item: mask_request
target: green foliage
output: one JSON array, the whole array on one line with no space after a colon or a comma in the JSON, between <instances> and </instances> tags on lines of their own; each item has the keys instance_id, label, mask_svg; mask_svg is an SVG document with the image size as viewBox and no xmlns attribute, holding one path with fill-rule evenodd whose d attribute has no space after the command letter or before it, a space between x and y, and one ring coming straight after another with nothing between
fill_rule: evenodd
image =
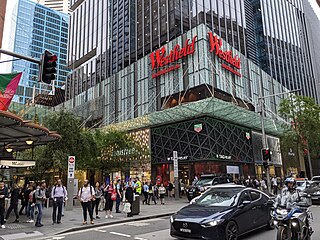
<instances>
[{"instance_id":1,"label":"green foliage","mask_svg":"<svg viewBox=\"0 0 320 240\"><path fill-rule=\"evenodd\" d=\"M283 100L280 105L280 111L281 115L291 121L291 125L286 127L286 131L283 140L283 144L298 144L304 149L309 147L310 154L315 157L319 155L320 151L320 106L311 98L303 96L297 96L295 95Z\"/></svg>"}]
</instances>

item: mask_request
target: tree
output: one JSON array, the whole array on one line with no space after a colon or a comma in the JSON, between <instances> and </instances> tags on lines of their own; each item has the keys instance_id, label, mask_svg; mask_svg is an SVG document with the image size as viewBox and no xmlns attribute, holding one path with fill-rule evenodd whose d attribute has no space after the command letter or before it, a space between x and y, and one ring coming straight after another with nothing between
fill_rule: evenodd
<instances>
[{"instance_id":1,"label":"tree","mask_svg":"<svg viewBox=\"0 0 320 240\"><path fill-rule=\"evenodd\" d=\"M311 158L314 159L318 158L320 153L320 145L319 147L320 139L320 106L316 103L314 99L307 97L294 95L289 98L283 100L280 105L280 112L282 116L291 121L291 125L286 127L286 130L283 139L283 143L290 145L297 144L298 148ZM311 161L308 161L309 166L310 170L310 174L312 175L312 170Z\"/></svg>"}]
</instances>

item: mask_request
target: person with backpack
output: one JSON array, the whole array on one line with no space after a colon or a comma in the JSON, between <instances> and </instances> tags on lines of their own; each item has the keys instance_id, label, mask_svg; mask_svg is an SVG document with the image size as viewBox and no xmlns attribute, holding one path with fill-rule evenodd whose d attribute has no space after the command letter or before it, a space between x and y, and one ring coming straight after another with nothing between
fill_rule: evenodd
<instances>
[{"instance_id":1,"label":"person with backpack","mask_svg":"<svg viewBox=\"0 0 320 240\"><path fill-rule=\"evenodd\" d=\"M89 211L90 223L93 224L94 224L93 217L93 210L92 203L95 199L95 191L93 187L91 186L90 185L88 180L84 180L83 188L82 186L80 189L78 195L78 199L80 200L83 212L83 225L86 225L87 223L87 214Z\"/></svg>"},{"instance_id":2,"label":"person with backpack","mask_svg":"<svg viewBox=\"0 0 320 240\"><path fill-rule=\"evenodd\" d=\"M105 188L106 198L106 204L105 208L106 210L106 214L105 218L113 218L112 213L113 205L114 201L118 200L117 199L117 195L116 182L115 180L114 182L112 182Z\"/></svg>"},{"instance_id":3,"label":"person with backpack","mask_svg":"<svg viewBox=\"0 0 320 240\"><path fill-rule=\"evenodd\" d=\"M62 183L61 179L57 179L57 184L52 188L51 197L53 200L53 211L52 216L53 224L58 223L56 224L60 224L61 222L62 212L62 208L64 203L67 198L67 191L65 187L65 186L62 185ZM57 212L57 208L58 210L58 215Z\"/></svg>"},{"instance_id":4,"label":"person with backpack","mask_svg":"<svg viewBox=\"0 0 320 240\"><path fill-rule=\"evenodd\" d=\"M131 217L133 216L132 211L132 206L134 199L134 190L132 186L132 183L130 182L128 182L128 185L125 191L125 201L130 204L130 212L127 212L127 217Z\"/></svg>"},{"instance_id":5,"label":"person with backpack","mask_svg":"<svg viewBox=\"0 0 320 240\"><path fill-rule=\"evenodd\" d=\"M13 209L16 217L15 221L12 222L15 223L19 223L18 203L19 199L20 191L18 186L16 185L18 184L14 184L12 190L11 188L10 197L10 205L8 209L6 214L5 221L6 222L10 215L12 211Z\"/></svg>"},{"instance_id":6,"label":"person with backpack","mask_svg":"<svg viewBox=\"0 0 320 240\"><path fill-rule=\"evenodd\" d=\"M41 182L41 184L39 188L38 187L34 194L34 199L35 197L36 201L35 205L38 210L38 214L37 219L35 225L37 227L41 227L44 225L41 222L42 218L43 206L44 201L46 201L46 184L45 182Z\"/></svg>"}]
</instances>

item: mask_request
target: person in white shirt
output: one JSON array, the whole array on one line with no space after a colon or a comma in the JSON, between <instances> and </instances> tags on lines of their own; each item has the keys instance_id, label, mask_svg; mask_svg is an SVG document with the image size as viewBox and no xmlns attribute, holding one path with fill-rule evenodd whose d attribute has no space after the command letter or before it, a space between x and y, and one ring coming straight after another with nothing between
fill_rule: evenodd
<instances>
[{"instance_id":1,"label":"person in white shirt","mask_svg":"<svg viewBox=\"0 0 320 240\"><path fill-rule=\"evenodd\" d=\"M274 176L271 181L272 183L273 190L273 194L276 195L278 194L278 187L277 178L278 177Z\"/></svg>"},{"instance_id":2,"label":"person in white shirt","mask_svg":"<svg viewBox=\"0 0 320 240\"><path fill-rule=\"evenodd\" d=\"M83 223L84 225L87 224L87 212L89 212L89 216L90 218L91 224L94 224L93 219L93 214L92 201L94 201L95 193L95 191L93 187L89 185L89 181L87 180L85 180L82 189L81 187L78 194L78 198L80 201L82 206L83 212L83 216L84 220Z\"/></svg>"},{"instance_id":3,"label":"person in white shirt","mask_svg":"<svg viewBox=\"0 0 320 240\"><path fill-rule=\"evenodd\" d=\"M60 178L59 180L58 178L57 183L52 189L51 196L53 200L53 212L52 216L53 224L57 223L58 224L62 223L61 222L62 212L63 205L67 198L67 192L66 188L62 185L62 182ZM58 214L56 214L57 210L58 208Z\"/></svg>"}]
</instances>

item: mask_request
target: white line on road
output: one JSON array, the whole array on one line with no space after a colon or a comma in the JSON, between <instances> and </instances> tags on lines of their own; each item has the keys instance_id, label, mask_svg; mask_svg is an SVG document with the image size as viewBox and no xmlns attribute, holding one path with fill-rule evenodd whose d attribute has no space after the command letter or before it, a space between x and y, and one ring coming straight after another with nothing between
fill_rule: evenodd
<instances>
[{"instance_id":1,"label":"white line on road","mask_svg":"<svg viewBox=\"0 0 320 240\"><path fill-rule=\"evenodd\" d=\"M104 233L108 232L106 230L96 229L94 229L95 231Z\"/></svg>"},{"instance_id":2,"label":"white line on road","mask_svg":"<svg viewBox=\"0 0 320 240\"><path fill-rule=\"evenodd\" d=\"M136 240L148 240L148 239L137 237L133 238Z\"/></svg>"},{"instance_id":3,"label":"white line on road","mask_svg":"<svg viewBox=\"0 0 320 240\"><path fill-rule=\"evenodd\" d=\"M129 238L131 238L131 235L121 233L115 232L110 232L110 234L121 236Z\"/></svg>"}]
</instances>

